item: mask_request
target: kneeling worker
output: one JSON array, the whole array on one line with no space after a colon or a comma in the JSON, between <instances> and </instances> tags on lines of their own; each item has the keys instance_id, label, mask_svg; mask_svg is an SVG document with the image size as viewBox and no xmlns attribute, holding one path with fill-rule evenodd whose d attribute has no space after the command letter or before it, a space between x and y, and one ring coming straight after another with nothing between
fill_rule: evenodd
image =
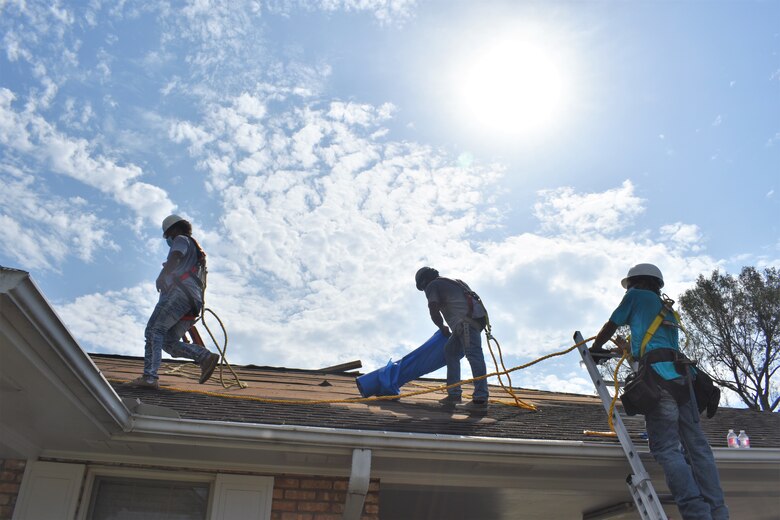
<instances>
[{"instance_id":1,"label":"kneeling worker","mask_svg":"<svg viewBox=\"0 0 780 520\"><path fill-rule=\"evenodd\" d=\"M200 384L205 383L211 376L220 359L219 354L214 354L201 345L181 341L182 337L192 326L203 305L203 297L206 255L192 236L192 226L188 221L177 215L170 215L164 219L162 225L163 235L170 248L166 261L156 281L157 290L160 294L159 299L149 320L145 332L145 354L143 375L124 385L137 388L158 388L158 370L161 363L161 353L163 349L171 356L191 359L198 363L201 369Z\"/></svg>"},{"instance_id":2,"label":"kneeling worker","mask_svg":"<svg viewBox=\"0 0 780 520\"><path fill-rule=\"evenodd\" d=\"M485 328L486 318L485 309L468 286L461 281L440 277L438 271L430 267L422 267L415 275L417 289L425 292L431 319L444 335L449 338L444 348L447 367L447 386L461 381L460 359L465 356L469 362L474 377L485 376L486 366L482 349L480 331ZM488 387L486 378L474 382L474 389L472 401L459 407L467 411L486 412L488 405ZM456 405L462 401L462 390L461 385L448 389L448 395L439 402L447 409L454 409ZM445 319L452 332L444 323Z\"/></svg>"}]
</instances>

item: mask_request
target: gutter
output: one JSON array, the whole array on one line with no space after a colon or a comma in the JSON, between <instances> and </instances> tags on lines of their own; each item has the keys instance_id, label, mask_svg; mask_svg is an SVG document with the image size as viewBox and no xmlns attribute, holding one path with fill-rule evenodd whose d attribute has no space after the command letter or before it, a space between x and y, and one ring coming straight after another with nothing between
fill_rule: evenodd
<instances>
[{"instance_id":1,"label":"gutter","mask_svg":"<svg viewBox=\"0 0 780 520\"><path fill-rule=\"evenodd\" d=\"M132 415L89 357L79 346L50 305L28 273L24 271L1 267L0 272L0 294L8 297L35 327L37 332L44 338L50 350L58 356L58 361L64 365L111 418L115 424L125 431L130 428ZM43 375L59 388L80 408L84 407L83 403L64 382L60 373L61 367L56 363L51 363L42 352L36 351L37 358L44 360L43 364L37 363ZM103 430L106 424L99 424Z\"/></svg>"},{"instance_id":2,"label":"gutter","mask_svg":"<svg viewBox=\"0 0 780 520\"><path fill-rule=\"evenodd\" d=\"M502 438L344 429L288 425L269 425L143 416L135 415L131 427L125 434L112 436L115 441L138 442L146 435L156 436L155 442L176 444L184 437L197 439L199 445L230 447L242 443L249 443L258 448L264 444L272 445L285 444L346 450L361 448L371 450L404 451L417 454L422 458L428 458L433 454L447 455L452 454L461 459L465 456L481 457L487 455L506 457L514 455L532 455L549 457L626 459L619 444L604 444L581 441L570 441ZM753 448L749 450L732 450L717 447L714 451L716 460L780 464L780 448Z\"/></svg>"}]
</instances>

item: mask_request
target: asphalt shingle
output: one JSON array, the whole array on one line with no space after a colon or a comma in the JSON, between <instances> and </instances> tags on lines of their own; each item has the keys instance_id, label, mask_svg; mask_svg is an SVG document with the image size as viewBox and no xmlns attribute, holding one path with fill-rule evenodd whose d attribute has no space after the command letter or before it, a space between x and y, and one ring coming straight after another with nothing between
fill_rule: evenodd
<instances>
[{"instance_id":1,"label":"asphalt shingle","mask_svg":"<svg viewBox=\"0 0 780 520\"><path fill-rule=\"evenodd\" d=\"M445 394L437 392L389 401L319 404L294 402L302 400L340 400L360 397L355 381L356 373L335 374L309 370L249 366L233 367L247 388L222 388L218 373L205 385L197 384L197 368L193 363L166 360L160 370L161 390L132 389L121 386L121 381L129 380L141 373L144 360L140 358L94 354L92 358L120 396L138 398L145 403L171 408L186 419L281 425L294 425L363 430L525 439L583 441L602 443L617 443L616 439L585 435L584 430L608 431L607 418L598 397L522 389L514 389L520 399L538 406L535 412L492 403L486 417L472 416L458 412L446 412L435 402ZM702 418L701 424L712 446L725 446L727 429L747 430L753 447L780 447L780 414L753 412L745 409L721 408L713 419ZM624 418L627 427L637 442L643 442L644 422L642 416ZM420 379L401 388L402 394L444 384L442 380ZM511 403L511 398L498 386L491 388L491 396ZM262 402L257 399L287 400L283 403ZM223 374L226 382L231 378L226 370ZM471 386L465 385L464 392L469 394Z\"/></svg>"}]
</instances>

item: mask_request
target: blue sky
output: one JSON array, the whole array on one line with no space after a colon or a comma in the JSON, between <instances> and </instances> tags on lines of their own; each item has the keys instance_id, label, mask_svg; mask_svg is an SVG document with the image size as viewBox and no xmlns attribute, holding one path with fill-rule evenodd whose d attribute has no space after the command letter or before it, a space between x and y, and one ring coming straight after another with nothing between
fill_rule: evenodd
<instances>
[{"instance_id":1,"label":"blue sky","mask_svg":"<svg viewBox=\"0 0 780 520\"><path fill-rule=\"evenodd\" d=\"M0 264L28 270L86 351L143 355L143 327L156 299L153 282L166 251L158 225L173 211L190 218L210 260L208 303L226 323L230 336L228 358L237 363L315 368L361 358L367 371L405 354L433 333L423 295L414 289L413 273L424 264L469 282L485 299L509 367L566 346L574 330L593 335L622 296L619 280L633 263L649 261L660 265L673 298L715 267L736 273L743 265L780 266L780 28L780 3L767 1L713 2L481 2L388 0L124 2L28 2L0 1ZM587 377L573 355L513 376L516 385L589 393Z\"/></svg>"}]
</instances>

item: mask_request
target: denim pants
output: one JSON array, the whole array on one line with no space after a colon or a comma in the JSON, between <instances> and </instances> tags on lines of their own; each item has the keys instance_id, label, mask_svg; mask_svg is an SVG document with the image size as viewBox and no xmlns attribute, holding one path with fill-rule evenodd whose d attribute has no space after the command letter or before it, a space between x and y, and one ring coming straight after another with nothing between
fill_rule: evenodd
<instances>
[{"instance_id":1,"label":"denim pants","mask_svg":"<svg viewBox=\"0 0 780 520\"><path fill-rule=\"evenodd\" d=\"M650 449L655 459L663 468L667 484L684 520L725 520L729 517L712 451L698 423L698 414L694 403L689 401L679 406L672 396L665 390L661 388L661 397L657 408L645 416ZM681 444L690 461L690 465L681 449Z\"/></svg>"},{"instance_id":2,"label":"denim pants","mask_svg":"<svg viewBox=\"0 0 780 520\"><path fill-rule=\"evenodd\" d=\"M460 331L453 331L444 347L444 351L447 368L447 386L461 381L461 372L460 361L465 355L471 367L473 377L486 375L486 366L482 349L480 331L469 325L464 323L459 326ZM488 387L486 378L474 382L473 400L488 400ZM449 396L461 397L462 387L458 386L448 389Z\"/></svg>"},{"instance_id":3,"label":"denim pants","mask_svg":"<svg viewBox=\"0 0 780 520\"><path fill-rule=\"evenodd\" d=\"M199 363L208 357L209 351L202 346L181 341L182 336L193 324L195 320L180 320L192 312L190 300L178 287L161 294L153 312L148 321L145 332L144 376L148 379L157 379L162 350L174 357L186 358L191 359Z\"/></svg>"}]
</instances>

